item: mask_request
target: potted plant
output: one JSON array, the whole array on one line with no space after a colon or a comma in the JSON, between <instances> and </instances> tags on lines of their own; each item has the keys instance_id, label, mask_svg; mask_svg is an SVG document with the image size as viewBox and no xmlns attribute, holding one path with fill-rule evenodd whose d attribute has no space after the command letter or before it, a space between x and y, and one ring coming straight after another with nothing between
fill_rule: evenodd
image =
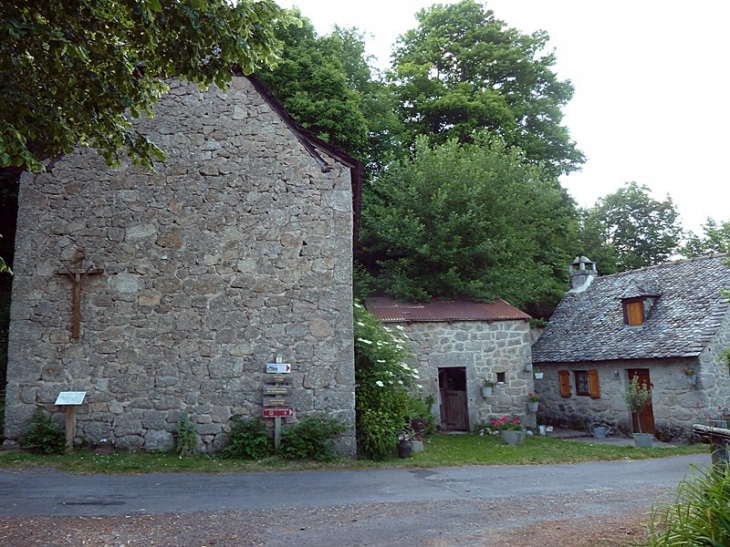
<instances>
[{"instance_id":1,"label":"potted plant","mask_svg":"<svg viewBox=\"0 0 730 547\"><path fill-rule=\"evenodd\" d=\"M543 377L544 373L537 367L534 367L533 370L534 375L535 379L543 379Z\"/></svg>"},{"instance_id":2,"label":"potted plant","mask_svg":"<svg viewBox=\"0 0 730 547\"><path fill-rule=\"evenodd\" d=\"M683 375L685 376L686 380L689 385L696 385L697 377L695 370L692 369L688 367L683 367L682 370Z\"/></svg>"},{"instance_id":3,"label":"potted plant","mask_svg":"<svg viewBox=\"0 0 730 547\"><path fill-rule=\"evenodd\" d=\"M540 400L540 396L532 392L528 393L528 400L527 404L528 408L528 411L532 412L536 412L538 409L538 405Z\"/></svg>"},{"instance_id":4,"label":"potted plant","mask_svg":"<svg viewBox=\"0 0 730 547\"><path fill-rule=\"evenodd\" d=\"M651 448L653 445L653 434L646 434L641 431L641 420L640 413L651 400L652 392L646 383L641 384L638 375L634 375L630 382L627 390L623 395L626 406L630 413L637 415L638 433L633 433L635 444L637 448Z\"/></svg>"},{"instance_id":5,"label":"potted plant","mask_svg":"<svg viewBox=\"0 0 730 547\"><path fill-rule=\"evenodd\" d=\"M398 436L398 446L397 444L398 456L400 458L409 458L411 454L412 450L412 445L413 431L410 426L405 426L401 431Z\"/></svg>"},{"instance_id":6,"label":"potted plant","mask_svg":"<svg viewBox=\"0 0 730 547\"><path fill-rule=\"evenodd\" d=\"M496 384L497 383L493 381L488 379L485 379L481 388L482 396L486 398L486 397L490 397L492 394L493 389Z\"/></svg>"},{"instance_id":7,"label":"potted plant","mask_svg":"<svg viewBox=\"0 0 730 547\"><path fill-rule=\"evenodd\" d=\"M506 416L502 416L500 419L493 419L490 421L489 428L493 434L494 433L499 434L501 441L506 444L512 445L516 445L524 443L526 433L520 419L516 418L510 419Z\"/></svg>"}]
</instances>

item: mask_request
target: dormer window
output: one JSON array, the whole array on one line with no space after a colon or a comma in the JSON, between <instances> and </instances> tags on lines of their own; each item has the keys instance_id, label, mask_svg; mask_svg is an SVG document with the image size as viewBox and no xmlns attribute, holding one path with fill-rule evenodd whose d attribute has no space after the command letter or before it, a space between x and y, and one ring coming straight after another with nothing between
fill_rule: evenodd
<instances>
[{"instance_id":1,"label":"dormer window","mask_svg":"<svg viewBox=\"0 0 730 547\"><path fill-rule=\"evenodd\" d=\"M631 326L638 326L644 324L656 299L653 297L639 297L637 298L627 298L622 300L623 305L624 321L625 324Z\"/></svg>"}]
</instances>

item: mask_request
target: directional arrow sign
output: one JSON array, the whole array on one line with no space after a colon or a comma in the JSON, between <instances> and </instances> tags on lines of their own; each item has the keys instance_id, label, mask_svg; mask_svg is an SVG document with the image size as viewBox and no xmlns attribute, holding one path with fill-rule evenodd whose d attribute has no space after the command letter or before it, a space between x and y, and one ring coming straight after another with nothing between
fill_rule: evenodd
<instances>
[{"instance_id":1,"label":"directional arrow sign","mask_svg":"<svg viewBox=\"0 0 730 547\"><path fill-rule=\"evenodd\" d=\"M266 363L266 373L273 374L291 374L291 364L285 363Z\"/></svg>"}]
</instances>

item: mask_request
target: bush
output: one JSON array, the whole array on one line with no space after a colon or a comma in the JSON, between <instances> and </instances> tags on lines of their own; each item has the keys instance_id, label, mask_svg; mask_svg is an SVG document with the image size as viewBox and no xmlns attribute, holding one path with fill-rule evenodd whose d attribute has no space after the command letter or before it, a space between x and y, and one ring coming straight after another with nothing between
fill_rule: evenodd
<instances>
[{"instance_id":1,"label":"bush","mask_svg":"<svg viewBox=\"0 0 730 547\"><path fill-rule=\"evenodd\" d=\"M283 429L281 436L281 442L279 453L284 459L313 459L319 461L328 461L333 459L337 456L334 450L334 440L338 434L345 431L347 427L337 419L320 416L309 416L299 423Z\"/></svg>"},{"instance_id":2,"label":"bush","mask_svg":"<svg viewBox=\"0 0 730 547\"><path fill-rule=\"evenodd\" d=\"M681 482L677 490L677 502L669 505L658 505L653 509L649 530L648 545L652 547L697 546L730 546L730 471L726 469L720 472L713 470L688 476Z\"/></svg>"},{"instance_id":3,"label":"bush","mask_svg":"<svg viewBox=\"0 0 730 547\"><path fill-rule=\"evenodd\" d=\"M238 415L231 418L233 424L222 449L221 454L224 458L252 460L265 458L271 455L273 447L268 435L266 427L263 421L254 419L245 419Z\"/></svg>"},{"instance_id":4,"label":"bush","mask_svg":"<svg viewBox=\"0 0 730 547\"><path fill-rule=\"evenodd\" d=\"M394 328L384 326L360 304L355 302L354 309L356 395L356 410L358 454L376 460L387 458L395 452L399 433L405 423L410 423L408 410L410 398L408 388L413 386L418 376L418 371L406 364L414 358L406 349L408 343L401 333L402 327L398 326Z\"/></svg>"},{"instance_id":5,"label":"bush","mask_svg":"<svg viewBox=\"0 0 730 547\"><path fill-rule=\"evenodd\" d=\"M20 437L19 441L23 449L36 454L63 454L65 450L65 431L53 424L51 418L40 408L36 408L32 417L30 426L25 434Z\"/></svg>"},{"instance_id":6,"label":"bush","mask_svg":"<svg viewBox=\"0 0 730 547\"><path fill-rule=\"evenodd\" d=\"M197 426L190 421L189 413L188 415L187 411L177 424L176 452L182 456L189 457L195 455L197 450L198 442Z\"/></svg>"}]
</instances>

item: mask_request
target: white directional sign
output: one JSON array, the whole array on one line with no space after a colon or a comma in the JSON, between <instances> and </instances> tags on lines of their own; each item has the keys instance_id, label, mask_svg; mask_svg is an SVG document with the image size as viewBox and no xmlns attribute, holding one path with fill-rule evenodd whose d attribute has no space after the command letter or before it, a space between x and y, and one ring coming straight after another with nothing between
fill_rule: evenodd
<instances>
[{"instance_id":1,"label":"white directional sign","mask_svg":"<svg viewBox=\"0 0 730 547\"><path fill-rule=\"evenodd\" d=\"M287 363L266 363L266 373L273 374L291 374L291 364Z\"/></svg>"}]
</instances>

